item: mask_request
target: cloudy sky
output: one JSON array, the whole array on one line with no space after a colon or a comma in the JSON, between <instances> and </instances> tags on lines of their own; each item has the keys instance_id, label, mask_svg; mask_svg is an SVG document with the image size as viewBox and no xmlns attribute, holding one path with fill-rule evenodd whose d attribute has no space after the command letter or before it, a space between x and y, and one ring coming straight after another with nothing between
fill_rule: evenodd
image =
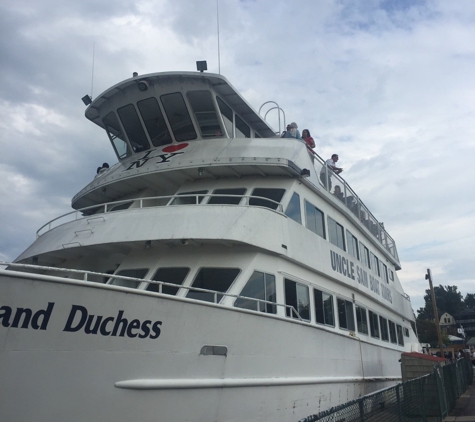
<instances>
[{"instance_id":1,"label":"cloudy sky","mask_svg":"<svg viewBox=\"0 0 475 422\"><path fill-rule=\"evenodd\" d=\"M91 93L93 97L136 72L140 74L163 71L194 70L196 60L207 60L209 72L222 73L257 110L266 101L275 100L285 111L288 121L297 121L300 128L309 128L317 143L316 151L326 159L333 152L339 153L344 177L395 239L403 268L398 274L416 310L423 305L426 269L431 267L435 285L457 285L462 294L475 293L474 259L475 241L475 138L475 2L470 0L293 0L219 0L219 8L216 0L82 0L74 2L63 0L3 0L0 5L0 146L0 260L13 261L34 239L36 230L47 221L70 210L70 199L93 178L98 164L117 162L105 132L84 118L85 107L80 98ZM219 12L220 58L218 62L217 8ZM269 114L271 124L277 120Z\"/></svg>"}]
</instances>

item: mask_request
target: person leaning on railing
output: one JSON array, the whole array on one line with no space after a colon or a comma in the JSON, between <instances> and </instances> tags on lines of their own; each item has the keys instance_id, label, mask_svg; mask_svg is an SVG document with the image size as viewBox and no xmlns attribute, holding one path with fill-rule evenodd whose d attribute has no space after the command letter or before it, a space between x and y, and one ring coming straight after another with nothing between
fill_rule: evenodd
<instances>
[{"instance_id":1,"label":"person leaning on railing","mask_svg":"<svg viewBox=\"0 0 475 422\"><path fill-rule=\"evenodd\" d=\"M320 179L325 187L329 190L331 190L331 177L333 173L340 174L344 169L336 166L337 162L339 158L337 154L333 154L330 159L326 160L325 164L322 168L320 174ZM327 184L327 179L328 181L328 187Z\"/></svg>"}]
</instances>

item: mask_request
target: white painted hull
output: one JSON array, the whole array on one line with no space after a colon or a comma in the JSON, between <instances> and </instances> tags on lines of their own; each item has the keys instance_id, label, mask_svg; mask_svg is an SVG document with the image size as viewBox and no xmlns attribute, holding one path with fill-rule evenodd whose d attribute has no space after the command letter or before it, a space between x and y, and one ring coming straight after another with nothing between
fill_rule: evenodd
<instances>
[{"instance_id":1,"label":"white painted hull","mask_svg":"<svg viewBox=\"0 0 475 422\"><path fill-rule=\"evenodd\" d=\"M361 342L362 354L358 340L293 320L168 296L98 284L65 280L55 281L50 277L35 276L13 277L4 271L0 271L0 380L0 420L9 422L100 421L287 421L296 420L395 383L400 376L399 351ZM84 327L75 332L64 331L73 306L85 307L89 315L102 316L101 324L108 318L112 318L94 334L85 334ZM140 323L161 321L159 337L151 330L145 337L146 330L133 328L121 338L119 329L112 335L120 310L130 325L136 318ZM199 354L204 345L227 346L227 356ZM33 313L27 325L22 318L12 328L16 308L29 308ZM53 303L48 321L38 311L47 309L48 303ZM71 329L79 325L79 317L69 323ZM7 316L8 307L12 308L12 314ZM362 368L366 379L362 381Z\"/></svg>"}]
</instances>

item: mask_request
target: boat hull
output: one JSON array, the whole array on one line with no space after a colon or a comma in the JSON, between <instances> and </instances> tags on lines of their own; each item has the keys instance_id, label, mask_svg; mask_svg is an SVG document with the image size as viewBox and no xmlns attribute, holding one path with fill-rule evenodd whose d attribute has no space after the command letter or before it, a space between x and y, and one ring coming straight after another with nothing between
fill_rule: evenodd
<instances>
[{"instance_id":1,"label":"boat hull","mask_svg":"<svg viewBox=\"0 0 475 422\"><path fill-rule=\"evenodd\" d=\"M379 346L309 324L273 315L260 314L213 304L107 285L43 276L0 271L0 421L127 421L137 419L144 421L283 421L296 420L393 384L400 378L399 351Z\"/></svg>"}]
</instances>

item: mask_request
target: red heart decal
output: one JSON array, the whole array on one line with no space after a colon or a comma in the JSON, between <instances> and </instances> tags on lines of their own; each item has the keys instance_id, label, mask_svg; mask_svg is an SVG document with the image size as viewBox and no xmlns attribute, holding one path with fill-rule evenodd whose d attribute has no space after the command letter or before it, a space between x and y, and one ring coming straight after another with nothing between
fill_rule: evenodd
<instances>
[{"instance_id":1,"label":"red heart decal","mask_svg":"<svg viewBox=\"0 0 475 422\"><path fill-rule=\"evenodd\" d=\"M181 150L185 148L190 144L186 143L182 143L184 144L172 145L168 146L162 149L163 152L170 153L175 152Z\"/></svg>"}]
</instances>

